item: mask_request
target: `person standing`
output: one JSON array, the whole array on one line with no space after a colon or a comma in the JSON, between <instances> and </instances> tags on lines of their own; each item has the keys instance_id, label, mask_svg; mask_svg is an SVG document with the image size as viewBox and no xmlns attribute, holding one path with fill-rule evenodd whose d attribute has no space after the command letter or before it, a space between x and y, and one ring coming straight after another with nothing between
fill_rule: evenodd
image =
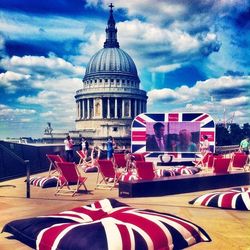
<instances>
[{"instance_id":1,"label":"person standing","mask_svg":"<svg viewBox=\"0 0 250 250\"><path fill-rule=\"evenodd\" d=\"M153 125L154 133L153 135L148 135L146 141L146 150L149 151L167 151L167 135L163 134L165 133L165 126L163 123L159 122L158 122Z\"/></svg>"},{"instance_id":2,"label":"person standing","mask_svg":"<svg viewBox=\"0 0 250 250\"><path fill-rule=\"evenodd\" d=\"M73 150L74 142L69 135L68 135L64 141L65 149L66 157L66 161L71 162L69 161L73 161Z\"/></svg>"},{"instance_id":3,"label":"person standing","mask_svg":"<svg viewBox=\"0 0 250 250\"><path fill-rule=\"evenodd\" d=\"M87 139L83 137L82 140L82 150L87 157L88 150L89 148L89 144L87 140L85 140Z\"/></svg>"},{"instance_id":4,"label":"person standing","mask_svg":"<svg viewBox=\"0 0 250 250\"><path fill-rule=\"evenodd\" d=\"M113 156L114 149L115 143L113 138L111 137L113 136L109 136L107 142L106 141L107 149L107 158L108 160L112 158Z\"/></svg>"},{"instance_id":5,"label":"person standing","mask_svg":"<svg viewBox=\"0 0 250 250\"><path fill-rule=\"evenodd\" d=\"M249 151L250 145L249 137L247 137L240 142L240 146L239 150L242 152L243 152L247 155L249 155Z\"/></svg>"},{"instance_id":6,"label":"person standing","mask_svg":"<svg viewBox=\"0 0 250 250\"><path fill-rule=\"evenodd\" d=\"M203 135L203 142L201 142L201 147L200 145L201 152L204 156L207 152L210 152L210 145L208 140L208 136L207 135Z\"/></svg>"}]
</instances>

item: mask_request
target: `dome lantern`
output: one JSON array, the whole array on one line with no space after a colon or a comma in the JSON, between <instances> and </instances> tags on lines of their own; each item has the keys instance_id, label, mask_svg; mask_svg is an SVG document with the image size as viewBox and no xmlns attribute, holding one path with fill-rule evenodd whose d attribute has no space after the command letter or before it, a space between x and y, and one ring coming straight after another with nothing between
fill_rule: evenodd
<instances>
[{"instance_id":1,"label":"dome lantern","mask_svg":"<svg viewBox=\"0 0 250 250\"><path fill-rule=\"evenodd\" d=\"M109 6L110 8L110 16L108 21L108 25L105 31L106 31L106 41L104 43L104 48L119 48L119 44L117 40L117 30L115 26L115 24L116 24L113 16L113 12L112 8L115 6L111 3Z\"/></svg>"}]
</instances>

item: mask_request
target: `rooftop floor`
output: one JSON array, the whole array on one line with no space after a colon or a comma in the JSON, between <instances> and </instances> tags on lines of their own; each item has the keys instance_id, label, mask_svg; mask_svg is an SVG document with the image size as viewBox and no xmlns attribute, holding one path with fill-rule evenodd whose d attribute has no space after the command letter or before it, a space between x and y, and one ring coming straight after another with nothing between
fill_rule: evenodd
<instances>
[{"instance_id":1,"label":"rooftop floor","mask_svg":"<svg viewBox=\"0 0 250 250\"><path fill-rule=\"evenodd\" d=\"M44 189L37 187L31 186L31 199L25 198L26 194L26 187L25 178L21 178L4 182L0 184L0 229L8 222L13 220L54 213L75 207L89 204L96 200L107 198L114 198L118 200L134 207L150 209L173 214L193 222L202 227L208 233L212 240L211 242L200 243L189 248L202 250L211 249L216 250L225 249L250 250L250 211L225 210L217 208L199 207L191 205L187 202L200 195L210 191L204 191L159 197L139 198L120 198L118 195L118 189L108 190L94 190L97 173L87 173L88 179L86 183L89 190L92 190L91 194L81 194L73 197L69 196L54 196L55 188L50 188ZM19 250L31 249L15 239L8 239L9 234L3 232L0 236L0 250L7 250L12 249ZM14 185L17 187L5 186L2 185ZM39 175L42 176L47 175L44 173Z\"/></svg>"}]
</instances>

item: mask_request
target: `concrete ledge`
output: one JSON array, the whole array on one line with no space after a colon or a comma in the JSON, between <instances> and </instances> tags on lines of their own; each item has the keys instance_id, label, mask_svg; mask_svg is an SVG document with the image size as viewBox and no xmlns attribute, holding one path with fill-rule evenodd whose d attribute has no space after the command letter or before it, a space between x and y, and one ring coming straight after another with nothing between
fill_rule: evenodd
<instances>
[{"instance_id":1,"label":"concrete ledge","mask_svg":"<svg viewBox=\"0 0 250 250\"><path fill-rule=\"evenodd\" d=\"M119 197L141 197L160 196L192 192L205 190L222 188L246 185L250 185L250 172L234 172L236 173L222 174L201 174L184 176L168 177L164 177L148 181L145 180L128 182L119 182Z\"/></svg>"}]
</instances>

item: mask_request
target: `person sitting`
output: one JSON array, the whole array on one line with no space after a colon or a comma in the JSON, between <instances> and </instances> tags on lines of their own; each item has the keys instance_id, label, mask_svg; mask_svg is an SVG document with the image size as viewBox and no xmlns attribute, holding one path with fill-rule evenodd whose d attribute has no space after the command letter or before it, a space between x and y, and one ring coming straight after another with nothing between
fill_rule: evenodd
<instances>
[{"instance_id":1,"label":"person sitting","mask_svg":"<svg viewBox=\"0 0 250 250\"><path fill-rule=\"evenodd\" d=\"M165 126L163 123L159 122L158 122L153 125L154 133L153 135L148 135L146 141L146 150L149 151L167 151L167 135L164 135L165 130Z\"/></svg>"},{"instance_id":2,"label":"person sitting","mask_svg":"<svg viewBox=\"0 0 250 250\"><path fill-rule=\"evenodd\" d=\"M177 145L177 151L180 152L197 152L197 147L195 143L191 141L192 137L191 133L190 131L186 129L183 129L179 131L179 141Z\"/></svg>"}]
</instances>

